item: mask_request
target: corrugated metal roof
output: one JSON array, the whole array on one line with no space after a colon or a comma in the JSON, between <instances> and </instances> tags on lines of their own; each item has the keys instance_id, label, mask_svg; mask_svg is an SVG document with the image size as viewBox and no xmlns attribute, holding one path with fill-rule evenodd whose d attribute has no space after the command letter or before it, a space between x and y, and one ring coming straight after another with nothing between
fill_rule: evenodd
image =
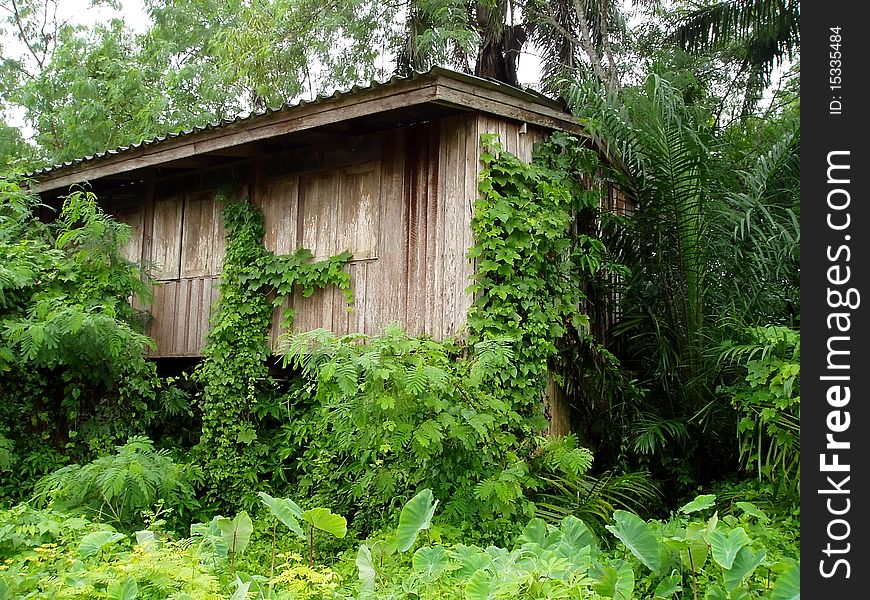
<instances>
[{"instance_id":1,"label":"corrugated metal roof","mask_svg":"<svg viewBox=\"0 0 870 600\"><path fill-rule=\"evenodd\" d=\"M84 164L146 146L151 146L177 138L225 127L242 122L249 122L274 113L285 112L300 107L319 103L358 93L417 79L426 76L442 76L468 82L482 88L495 90L559 110L565 110L564 105L536 91L529 89L520 89L492 79L479 77L436 66L425 72L415 72L408 76L393 76L385 80L375 80L366 86L354 85L346 89L338 89L329 94L320 94L311 100L300 100L290 103L285 103L276 108L268 108L241 114L231 119L224 119L197 126L177 132L172 132L130 145L120 147L46 167L26 174L25 176L34 178L67 168Z\"/></svg>"}]
</instances>

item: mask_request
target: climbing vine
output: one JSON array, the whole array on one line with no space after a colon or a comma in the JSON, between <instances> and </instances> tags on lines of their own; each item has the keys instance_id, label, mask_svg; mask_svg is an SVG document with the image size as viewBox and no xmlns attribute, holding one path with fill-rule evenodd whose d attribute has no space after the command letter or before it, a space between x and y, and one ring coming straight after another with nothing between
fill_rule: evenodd
<instances>
[{"instance_id":1,"label":"climbing vine","mask_svg":"<svg viewBox=\"0 0 870 600\"><path fill-rule=\"evenodd\" d=\"M536 149L534 161L526 163L504 150L493 135L482 135L484 169L481 174L478 199L471 225L476 242L467 255L477 263L474 282L469 289L477 297L468 314L468 326L473 340L505 338L514 340L514 368L500 372L497 383L520 407L538 409L547 379L548 365L556 355L558 342L572 329L586 331L589 318L581 312L584 282L602 270L605 246L593 236L574 231L578 214L597 210L599 198L597 192L583 188L581 178L593 174L598 165L598 155L582 147L577 139L558 133Z\"/></svg>"},{"instance_id":2,"label":"climbing vine","mask_svg":"<svg viewBox=\"0 0 870 600\"><path fill-rule=\"evenodd\" d=\"M227 504L239 504L244 494L252 494L258 480L257 457L267 451L267 446L257 438L256 408L258 403L274 394L274 382L269 375L267 359L270 353L268 335L274 307L299 288L306 298L319 288L334 285L344 290L348 303L352 300L349 275L341 269L351 255L345 252L319 262L312 262L312 253L304 248L290 255L276 256L263 246L264 227L262 214L249 203L242 201L228 204L224 212L226 232L226 255L220 285L220 299L208 334L203 360L195 376L203 387L199 400L202 417L202 435L195 451L202 467L209 499ZM292 310L284 313L283 327L289 328L292 323Z\"/></svg>"}]
</instances>

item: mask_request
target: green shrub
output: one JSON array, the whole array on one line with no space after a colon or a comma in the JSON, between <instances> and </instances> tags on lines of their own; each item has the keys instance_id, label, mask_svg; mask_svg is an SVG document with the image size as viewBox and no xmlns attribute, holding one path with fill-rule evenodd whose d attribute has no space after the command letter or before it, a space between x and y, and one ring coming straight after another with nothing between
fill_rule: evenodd
<instances>
[{"instance_id":1,"label":"green shrub","mask_svg":"<svg viewBox=\"0 0 870 600\"><path fill-rule=\"evenodd\" d=\"M111 522L128 531L144 523L142 513L160 503L177 511L179 516L187 516L196 505L192 483L195 474L190 466L174 462L166 450L155 450L151 441L138 435L117 448L117 454L102 457L82 466L75 464L64 467L41 479L36 486L36 498L39 503L49 502L53 509L84 514L91 518Z\"/></svg>"}]
</instances>

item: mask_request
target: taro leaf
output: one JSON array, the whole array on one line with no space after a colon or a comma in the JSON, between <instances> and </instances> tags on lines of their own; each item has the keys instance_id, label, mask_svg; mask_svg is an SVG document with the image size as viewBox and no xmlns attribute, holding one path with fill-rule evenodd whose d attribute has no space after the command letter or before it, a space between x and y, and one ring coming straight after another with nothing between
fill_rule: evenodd
<instances>
[{"instance_id":1,"label":"taro leaf","mask_svg":"<svg viewBox=\"0 0 870 600\"><path fill-rule=\"evenodd\" d=\"M760 509L755 505L749 502L740 501L735 503L735 505L742 510L745 514L756 517L760 523L765 523L769 521L769 517Z\"/></svg>"},{"instance_id":2,"label":"taro leaf","mask_svg":"<svg viewBox=\"0 0 870 600\"><path fill-rule=\"evenodd\" d=\"M138 593L138 587L135 578L129 576L122 580L114 580L109 582L107 588L107 598L110 600L136 600Z\"/></svg>"},{"instance_id":3,"label":"taro leaf","mask_svg":"<svg viewBox=\"0 0 870 600\"><path fill-rule=\"evenodd\" d=\"M562 520L561 525L562 536L561 539L562 544L575 551L578 551L585 547L594 547L595 543L594 537L592 533L583 521L572 515L568 515Z\"/></svg>"},{"instance_id":4,"label":"taro leaf","mask_svg":"<svg viewBox=\"0 0 870 600\"><path fill-rule=\"evenodd\" d=\"M616 600L631 600L634 588L635 580L634 573L630 565L625 561L617 559L611 562L611 564L604 567L602 575L598 581L594 584L593 589L599 594L605 598Z\"/></svg>"},{"instance_id":5,"label":"taro leaf","mask_svg":"<svg viewBox=\"0 0 870 600\"><path fill-rule=\"evenodd\" d=\"M345 517L333 513L327 508L318 507L302 512L302 519L316 529L329 533L338 538L343 538L347 532L347 525Z\"/></svg>"},{"instance_id":6,"label":"taro leaf","mask_svg":"<svg viewBox=\"0 0 870 600\"><path fill-rule=\"evenodd\" d=\"M220 530L223 541L230 550L232 552L237 555L243 554L249 542L253 531L253 523L246 511L240 511L233 520L222 516L215 521Z\"/></svg>"},{"instance_id":7,"label":"taro leaf","mask_svg":"<svg viewBox=\"0 0 870 600\"><path fill-rule=\"evenodd\" d=\"M796 563L783 572L774 584L770 598L770 600L800 600L800 564Z\"/></svg>"},{"instance_id":8,"label":"taro leaf","mask_svg":"<svg viewBox=\"0 0 870 600\"><path fill-rule=\"evenodd\" d=\"M412 559L412 563L414 571L423 578L424 581L436 581L449 565L448 557L442 546L435 546L433 547L424 547L417 550L414 554Z\"/></svg>"},{"instance_id":9,"label":"taro leaf","mask_svg":"<svg viewBox=\"0 0 870 600\"><path fill-rule=\"evenodd\" d=\"M366 544L362 544L359 549L355 563L358 569L358 574L359 578L363 583L363 590L373 591L376 577L376 572L373 564L371 551Z\"/></svg>"},{"instance_id":10,"label":"taro leaf","mask_svg":"<svg viewBox=\"0 0 870 600\"><path fill-rule=\"evenodd\" d=\"M108 531L97 531L89 534L83 537L78 548L78 554L80 558L85 558L98 553L103 547L116 542L127 536L118 532Z\"/></svg>"},{"instance_id":11,"label":"taro leaf","mask_svg":"<svg viewBox=\"0 0 870 600\"><path fill-rule=\"evenodd\" d=\"M235 585L237 586L235 592L231 595L229 600L246 600L251 583L250 581L244 582L237 576L234 581Z\"/></svg>"},{"instance_id":12,"label":"taro leaf","mask_svg":"<svg viewBox=\"0 0 870 600\"><path fill-rule=\"evenodd\" d=\"M289 529L303 539L305 539L306 535L299 523L303 513L302 509L291 500L286 498L275 498L263 492L259 492L258 494L262 501L270 510L273 516L274 516Z\"/></svg>"},{"instance_id":13,"label":"taro leaf","mask_svg":"<svg viewBox=\"0 0 870 600\"><path fill-rule=\"evenodd\" d=\"M704 596L704 600L729 600L728 595L722 587L718 586L711 586L707 588Z\"/></svg>"},{"instance_id":14,"label":"taro leaf","mask_svg":"<svg viewBox=\"0 0 870 600\"><path fill-rule=\"evenodd\" d=\"M729 591L733 591L740 586L745 578L752 574L764 558L766 554L765 550L760 550L756 555L749 546L743 546L736 555L731 568L724 571L723 576L726 587Z\"/></svg>"},{"instance_id":15,"label":"taro leaf","mask_svg":"<svg viewBox=\"0 0 870 600\"><path fill-rule=\"evenodd\" d=\"M724 569L730 569L740 549L745 545L749 544L750 540L743 528L736 528L726 533L719 529L712 530L707 533L706 538L711 548L713 559Z\"/></svg>"},{"instance_id":16,"label":"taro leaf","mask_svg":"<svg viewBox=\"0 0 870 600\"><path fill-rule=\"evenodd\" d=\"M700 495L690 502L679 508L679 512L686 514L705 510L714 506L716 496L712 494Z\"/></svg>"},{"instance_id":17,"label":"taro leaf","mask_svg":"<svg viewBox=\"0 0 870 600\"><path fill-rule=\"evenodd\" d=\"M469 578L465 588L465 596L466 600L491 600L495 598L498 590L498 584L497 580L484 570L478 570Z\"/></svg>"},{"instance_id":18,"label":"taro leaf","mask_svg":"<svg viewBox=\"0 0 870 600\"><path fill-rule=\"evenodd\" d=\"M148 530L140 530L135 533L137 546L138 545L142 546L146 551L151 552L157 549L157 538L155 532Z\"/></svg>"},{"instance_id":19,"label":"taro leaf","mask_svg":"<svg viewBox=\"0 0 870 600\"><path fill-rule=\"evenodd\" d=\"M485 569L493 565L492 558L479 548L475 546L467 546L459 543L454 549L454 556L460 565L457 574L462 578L468 578L477 571Z\"/></svg>"},{"instance_id":20,"label":"taro leaf","mask_svg":"<svg viewBox=\"0 0 870 600\"><path fill-rule=\"evenodd\" d=\"M682 590L682 579L680 573L674 573L662 579L656 587L654 593L654 598L663 598L667 599L672 597L673 595Z\"/></svg>"},{"instance_id":21,"label":"taro leaf","mask_svg":"<svg viewBox=\"0 0 870 600\"><path fill-rule=\"evenodd\" d=\"M607 525L606 528L612 533L645 565L654 573L658 573L661 566L661 559L659 543L647 524L639 517L626 511L618 510L613 513L615 525Z\"/></svg>"},{"instance_id":22,"label":"taro leaf","mask_svg":"<svg viewBox=\"0 0 870 600\"><path fill-rule=\"evenodd\" d=\"M532 518L523 530L518 540L519 544L528 543L533 543L545 548L549 545L547 524L541 518Z\"/></svg>"},{"instance_id":23,"label":"taro leaf","mask_svg":"<svg viewBox=\"0 0 870 600\"><path fill-rule=\"evenodd\" d=\"M396 533L398 551L405 552L412 547L421 531L429 528L433 516L438 503L433 497L432 491L428 488L420 491L404 506L400 514L398 527Z\"/></svg>"}]
</instances>

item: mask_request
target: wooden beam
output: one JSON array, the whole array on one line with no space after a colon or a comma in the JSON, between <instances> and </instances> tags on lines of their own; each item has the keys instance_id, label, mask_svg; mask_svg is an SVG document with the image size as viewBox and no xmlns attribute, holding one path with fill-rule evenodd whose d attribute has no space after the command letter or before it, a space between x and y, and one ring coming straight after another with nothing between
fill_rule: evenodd
<instances>
[{"instance_id":1,"label":"wooden beam","mask_svg":"<svg viewBox=\"0 0 870 600\"><path fill-rule=\"evenodd\" d=\"M251 142L309 129L340 121L369 115L404 106L428 102L435 99L436 89L431 77L420 80L409 80L290 108L249 120L243 120L205 131L197 132L134 148L58 170L37 183L33 189L38 193L134 169L156 165L183 158L213 152Z\"/></svg>"}]
</instances>

